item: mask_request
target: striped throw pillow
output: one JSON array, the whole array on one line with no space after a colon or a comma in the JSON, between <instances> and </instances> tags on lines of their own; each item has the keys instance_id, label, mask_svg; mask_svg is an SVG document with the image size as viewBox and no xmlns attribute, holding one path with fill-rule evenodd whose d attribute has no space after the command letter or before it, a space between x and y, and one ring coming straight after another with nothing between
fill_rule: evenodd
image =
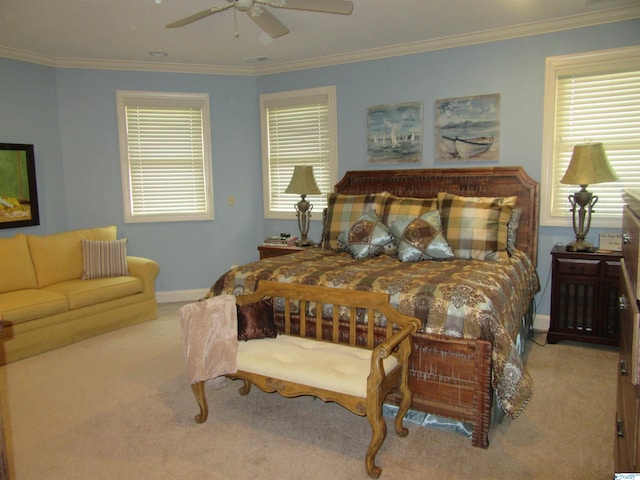
<instances>
[{"instance_id":1,"label":"striped throw pillow","mask_svg":"<svg viewBox=\"0 0 640 480\"><path fill-rule=\"evenodd\" d=\"M125 239L106 241L88 240L82 239L83 265L83 274L82 279L104 278L109 277L124 276L128 276L127 258L126 244L128 239L124 238Z\"/></svg>"}]
</instances>

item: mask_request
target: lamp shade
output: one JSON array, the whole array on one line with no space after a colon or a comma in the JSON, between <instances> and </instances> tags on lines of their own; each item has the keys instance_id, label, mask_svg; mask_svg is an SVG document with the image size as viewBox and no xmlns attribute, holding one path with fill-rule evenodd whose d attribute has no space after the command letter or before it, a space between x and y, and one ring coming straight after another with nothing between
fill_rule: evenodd
<instances>
[{"instance_id":1,"label":"lamp shade","mask_svg":"<svg viewBox=\"0 0 640 480\"><path fill-rule=\"evenodd\" d=\"M570 163L560 183L564 184L583 185L587 185L612 181L617 180L618 177L611 167L608 160L602 143L588 143L584 144L578 144L574 148Z\"/></svg>"},{"instance_id":2,"label":"lamp shade","mask_svg":"<svg viewBox=\"0 0 640 480\"><path fill-rule=\"evenodd\" d=\"M284 193L291 194L307 195L310 194L320 194L321 192L315 180L312 166L295 166L293 175L289 184Z\"/></svg>"}]
</instances>

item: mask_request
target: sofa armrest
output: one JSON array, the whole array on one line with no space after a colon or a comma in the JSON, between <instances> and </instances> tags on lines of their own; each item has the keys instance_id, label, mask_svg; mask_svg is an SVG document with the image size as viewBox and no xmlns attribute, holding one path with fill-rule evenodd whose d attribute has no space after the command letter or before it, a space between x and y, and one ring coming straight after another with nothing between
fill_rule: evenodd
<instances>
[{"instance_id":1,"label":"sofa armrest","mask_svg":"<svg viewBox=\"0 0 640 480\"><path fill-rule=\"evenodd\" d=\"M141 279L143 287L143 293L149 298L155 298L155 280L159 273L159 264L153 260L141 257L127 256L127 263L130 276L137 277Z\"/></svg>"}]
</instances>

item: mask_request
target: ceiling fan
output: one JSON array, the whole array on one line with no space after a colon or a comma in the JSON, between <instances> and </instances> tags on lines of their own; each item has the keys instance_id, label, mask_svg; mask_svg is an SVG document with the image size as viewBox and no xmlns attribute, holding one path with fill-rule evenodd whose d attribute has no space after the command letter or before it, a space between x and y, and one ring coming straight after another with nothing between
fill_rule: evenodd
<instances>
[{"instance_id":1,"label":"ceiling fan","mask_svg":"<svg viewBox=\"0 0 640 480\"><path fill-rule=\"evenodd\" d=\"M244 12L265 32L272 38L277 38L290 32L281 22L263 6L287 9L301 10L348 15L353 11L353 2L349 0L227 0L228 4L215 6L166 25L167 28L181 27L214 14L234 7L234 20L236 11ZM239 37L236 28L235 37Z\"/></svg>"}]
</instances>

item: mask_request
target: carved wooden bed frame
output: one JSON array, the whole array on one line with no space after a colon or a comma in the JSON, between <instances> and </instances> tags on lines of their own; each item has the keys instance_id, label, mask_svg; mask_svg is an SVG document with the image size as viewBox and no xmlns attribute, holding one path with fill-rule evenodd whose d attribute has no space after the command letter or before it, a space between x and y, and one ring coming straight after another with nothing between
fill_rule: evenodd
<instances>
[{"instance_id":1,"label":"carved wooden bed frame","mask_svg":"<svg viewBox=\"0 0 640 480\"><path fill-rule=\"evenodd\" d=\"M414 396L412 406L415 410L460 420L472 424L472 445L486 448L489 444L488 435L491 418L492 395L491 380L491 345L488 341L460 339L421 333L413 335L413 351L410 363L423 366L418 370L411 367L409 383ZM478 168L448 168L426 169L350 171L335 185L335 192L343 194L361 194L387 191L397 196L425 198L436 198L439 192L476 197L499 196L518 196L517 205L522 211L516 242L517 248L527 253L532 262L536 266L539 219L539 200L538 183L529 177L522 167L482 167Z\"/></svg>"}]
</instances>

